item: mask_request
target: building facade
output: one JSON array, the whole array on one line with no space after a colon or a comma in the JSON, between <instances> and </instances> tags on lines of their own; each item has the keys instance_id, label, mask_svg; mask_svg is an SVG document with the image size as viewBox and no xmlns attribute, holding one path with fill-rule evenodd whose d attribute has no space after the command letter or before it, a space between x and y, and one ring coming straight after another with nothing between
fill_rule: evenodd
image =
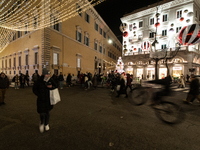
<instances>
[{"instance_id":1,"label":"building facade","mask_svg":"<svg viewBox=\"0 0 200 150\"><path fill-rule=\"evenodd\" d=\"M47 67L51 72L51 74L58 73L62 72L67 75L69 73L76 75L79 72L91 72L92 74L97 73L106 73L114 69L118 57L120 57L122 53L122 44L117 38L98 13L92 6L88 9L86 11L82 11L79 7L77 2L77 15L65 21L54 24L50 27L45 28L33 31L16 31L16 33L10 41L9 45L0 54L0 70L5 73L11 78L17 74L23 73L23 74L27 73L31 75L37 71L41 76L43 66ZM52 14L49 19L57 21ZM107 42L112 39L112 43Z\"/></svg>"},{"instance_id":2,"label":"building facade","mask_svg":"<svg viewBox=\"0 0 200 150\"><path fill-rule=\"evenodd\" d=\"M146 79L148 76L150 80L155 77L155 62L152 58L152 54L156 52L166 50L172 53L176 50L177 46L178 39L177 37L182 29L186 26L200 23L200 0L167 0L133 11L132 13L128 14L121 18L122 24L120 27L123 32L123 61L125 65L125 71L129 73L134 75L132 76ZM173 58L168 60L167 65L168 63L169 71L170 75L174 77L180 77L181 74L185 75L190 74L189 69L195 68L194 74L199 75L200 71L199 69L200 65L200 48L199 44L189 45L191 46L182 45L176 56ZM158 62L158 74L159 80L167 75L167 70L164 59ZM157 33L156 37L158 42L155 47L151 45L155 40L156 25L157 27Z\"/></svg>"}]
</instances>

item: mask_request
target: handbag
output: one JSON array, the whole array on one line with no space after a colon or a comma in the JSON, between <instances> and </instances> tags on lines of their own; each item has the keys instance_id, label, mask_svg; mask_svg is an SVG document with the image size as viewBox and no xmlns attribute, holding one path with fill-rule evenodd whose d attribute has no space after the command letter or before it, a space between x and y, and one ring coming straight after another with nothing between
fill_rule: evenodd
<instances>
[{"instance_id":1,"label":"handbag","mask_svg":"<svg viewBox=\"0 0 200 150\"><path fill-rule=\"evenodd\" d=\"M120 89L120 85L117 85L117 89L115 90L119 91Z\"/></svg>"},{"instance_id":2,"label":"handbag","mask_svg":"<svg viewBox=\"0 0 200 150\"><path fill-rule=\"evenodd\" d=\"M61 102L60 95L57 87L56 89L52 90L50 90L50 104L53 105L57 104L60 100Z\"/></svg>"}]
</instances>

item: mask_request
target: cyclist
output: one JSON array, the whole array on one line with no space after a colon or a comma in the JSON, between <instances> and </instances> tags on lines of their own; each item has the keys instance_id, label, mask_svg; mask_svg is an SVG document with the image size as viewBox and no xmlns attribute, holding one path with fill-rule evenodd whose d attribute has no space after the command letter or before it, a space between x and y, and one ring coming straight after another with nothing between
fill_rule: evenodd
<instances>
[{"instance_id":1,"label":"cyclist","mask_svg":"<svg viewBox=\"0 0 200 150\"><path fill-rule=\"evenodd\" d=\"M170 75L169 75L163 79L159 80L147 81L150 83L159 84L164 85L164 89L158 92L156 92L152 100L153 101L152 104L153 105L159 104L160 100L162 97L163 96L167 96L171 94L170 84L172 83L172 80Z\"/></svg>"}]
</instances>

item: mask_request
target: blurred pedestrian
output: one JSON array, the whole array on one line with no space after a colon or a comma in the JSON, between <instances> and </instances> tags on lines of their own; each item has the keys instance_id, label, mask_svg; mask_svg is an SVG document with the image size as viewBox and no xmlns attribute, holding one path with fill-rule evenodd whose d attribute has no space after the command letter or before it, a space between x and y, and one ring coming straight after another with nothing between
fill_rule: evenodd
<instances>
[{"instance_id":1,"label":"blurred pedestrian","mask_svg":"<svg viewBox=\"0 0 200 150\"><path fill-rule=\"evenodd\" d=\"M25 78L25 80L27 84L28 87L29 85L29 77L28 73L26 73Z\"/></svg>"},{"instance_id":2,"label":"blurred pedestrian","mask_svg":"<svg viewBox=\"0 0 200 150\"><path fill-rule=\"evenodd\" d=\"M50 72L45 68L43 68L42 73L42 75L37 81L34 85L33 88L33 92L37 97L37 111L40 115L40 119L39 130L42 134L45 131L43 130L48 131L50 129L49 124L49 113L52 108L53 110L53 105L50 104L50 90L57 88L57 86L55 82L51 77L50 79Z\"/></svg>"},{"instance_id":3,"label":"blurred pedestrian","mask_svg":"<svg viewBox=\"0 0 200 150\"><path fill-rule=\"evenodd\" d=\"M96 90L98 82L97 80L97 76L95 72L93 79L92 77L92 80L93 86Z\"/></svg>"},{"instance_id":4,"label":"blurred pedestrian","mask_svg":"<svg viewBox=\"0 0 200 150\"><path fill-rule=\"evenodd\" d=\"M124 75L120 75L120 80L118 84L117 82L117 86L120 86L119 90L117 91L118 95L115 97L119 97L121 94L125 94L126 95L125 98L129 98L128 97L125 84L125 79Z\"/></svg>"},{"instance_id":5,"label":"blurred pedestrian","mask_svg":"<svg viewBox=\"0 0 200 150\"><path fill-rule=\"evenodd\" d=\"M14 79L15 85L15 89L19 89L19 85L20 81L18 74L17 73Z\"/></svg>"},{"instance_id":6,"label":"blurred pedestrian","mask_svg":"<svg viewBox=\"0 0 200 150\"><path fill-rule=\"evenodd\" d=\"M64 76L63 75L61 71L59 77L60 89L63 89L64 80Z\"/></svg>"},{"instance_id":7,"label":"blurred pedestrian","mask_svg":"<svg viewBox=\"0 0 200 150\"><path fill-rule=\"evenodd\" d=\"M71 81L72 77L70 72L67 77L67 78L66 82L69 87L71 86Z\"/></svg>"},{"instance_id":8,"label":"blurred pedestrian","mask_svg":"<svg viewBox=\"0 0 200 150\"><path fill-rule=\"evenodd\" d=\"M132 91L131 84L132 80L129 73L128 75L127 73L127 79L126 88L126 92L129 86L130 89L132 93Z\"/></svg>"},{"instance_id":9,"label":"blurred pedestrian","mask_svg":"<svg viewBox=\"0 0 200 150\"><path fill-rule=\"evenodd\" d=\"M4 105L5 103L6 90L9 88L9 81L7 77L4 73L1 73L0 76L0 105Z\"/></svg>"}]
</instances>

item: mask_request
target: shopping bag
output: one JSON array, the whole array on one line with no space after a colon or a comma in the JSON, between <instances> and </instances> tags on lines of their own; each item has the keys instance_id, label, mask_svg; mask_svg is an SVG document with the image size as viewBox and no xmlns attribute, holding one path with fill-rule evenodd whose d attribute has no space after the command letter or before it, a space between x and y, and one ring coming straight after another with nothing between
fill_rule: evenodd
<instances>
[{"instance_id":1,"label":"shopping bag","mask_svg":"<svg viewBox=\"0 0 200 150\"><path fill-rule=\"evenodd\" d=\"M60 96L60 95L57 87L56 89L52 90L50 90L50 101L51 105L54 105L60 101L61 101Z\"/></svg>"},{"instance_id":2,"label":"shopping bag","mask_svg":"<svg viewBox=\"0 0 200 150\"><path fill-rule=\"evenodd\" d=\"M119 91L120 89L120 85L117 85L117 89L115 90Z\"/></svg>"}]
</instances>

